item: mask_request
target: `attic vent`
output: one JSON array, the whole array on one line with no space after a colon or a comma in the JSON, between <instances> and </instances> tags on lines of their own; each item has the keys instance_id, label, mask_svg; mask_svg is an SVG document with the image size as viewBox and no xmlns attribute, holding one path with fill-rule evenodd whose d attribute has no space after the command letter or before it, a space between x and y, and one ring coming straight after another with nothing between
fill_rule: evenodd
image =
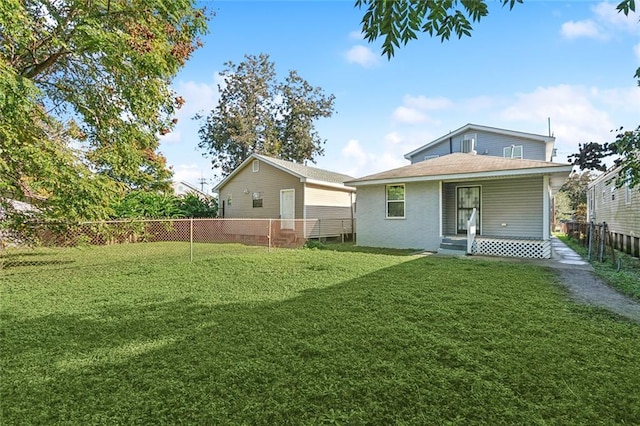
<instances>
[{"instance_id":1,"label":"attic vent","mask_svg":"<svg viewBox=\"0 0 640 426\"><path fill-rule=\"evenodd\" d=\"M476 140L476 135L474 134L465 134L461 142L461 147L460 151L464 153L471 153L475 150Z\"/></svg>"},{"instance_id":2,"label":"attic vent","mask_svg":"<svg viewBox=\"0 0 640 426\"><path fill-rule=\"evenodd\" d=\"M259 170L259 160L253 160L252 165L252 172L258 172Z\"/></svg>"}]
</instances>

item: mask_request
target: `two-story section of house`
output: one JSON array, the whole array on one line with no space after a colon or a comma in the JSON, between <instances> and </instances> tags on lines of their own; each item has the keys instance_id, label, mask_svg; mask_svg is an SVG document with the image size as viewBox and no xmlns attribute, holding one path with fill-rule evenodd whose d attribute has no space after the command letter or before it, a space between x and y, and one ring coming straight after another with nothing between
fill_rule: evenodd
<instances>
[{"instance_id":1,"label":"two-story section of house","mask_svg":"<svg viewBox=\"0 0 640 426\"><path fill-rule=\"evenodd\" d=\"M547 136L472 124L468 124L404 155L412 163L406 166L363 177L345 184L357 187L357 241L358 245L421 249L432 251L539 258L550 258L552 247L550 237L551 199L569 175L572 165L552 163L555 137Z\"/></svg>"},{"instance_id":2,"label":"two-story section of house","mask_svg":"<svg viewBox=\"0 0 640 426\"><path fill-rule=\"evenodd\" d=\"M405 155L405 158L413 163L440 157L452 153L469 153L497 157L546 161L551 162L554 154L555 137L472 124L468 124L424 145Z\"/></svg>"}]
</instances>

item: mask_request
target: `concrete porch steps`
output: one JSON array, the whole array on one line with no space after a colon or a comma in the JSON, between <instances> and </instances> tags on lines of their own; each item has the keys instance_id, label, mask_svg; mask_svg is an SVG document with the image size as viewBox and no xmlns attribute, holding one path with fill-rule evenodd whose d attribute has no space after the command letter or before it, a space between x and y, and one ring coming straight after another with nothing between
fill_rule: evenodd
<instances>
[{"instance_id":1,"label":"concrete porch steps","mask_svg":"<svg viewBox=\"0 0 640 426\"><path fill-rule=\"evenodd\" d=\"M467 247L467 241L466 237L444 237L442 241L438 250L438 253L442 254L455 255L465 255Z\"/></svg>"}]
</instances>

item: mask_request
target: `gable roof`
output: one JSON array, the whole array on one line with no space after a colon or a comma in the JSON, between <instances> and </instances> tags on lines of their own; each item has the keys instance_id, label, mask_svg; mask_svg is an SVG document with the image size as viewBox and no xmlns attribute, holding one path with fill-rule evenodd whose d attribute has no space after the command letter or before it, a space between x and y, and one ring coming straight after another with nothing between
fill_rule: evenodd
<instances>
[{"instance_id":1,"label":"gable roof","mask_svg":"<svg viewBox=\"0 0 640 426\"><path fill-rule=\"evenodd\" d=\"M354 186L421 181L489 178L547 174L552 173L558 173L569 174L573 165L534 160L517 159L462 153L453 153L447 155L360 178L346 183Z\"/></svg>"},{"instance_id":2,"label":"gable roof","mask_svg":"<svg viewBox=\"0 0 640 426\"><path fill-rule=\"evenodd\" d=\"M212 196L193 185L185 181L173 181L172 186L174 190L174 194L178 194L178 186L181 185L185 187L184 192L184 193L188 192L192 192L200 196L206 197L207 198Z\"/></svg>"},{"instance_id":3,"label":"gable roof","mask_svg":"<svg viewBox=\"0 0 640 426\"><path fill-rule=\"evenodd\" d=\"M453 137L472 131L478 131L491 133L534 140L546 143L552 143L555 141L555 137L517 131L498 128L487 126L469 123L420 147L404 155L404 158L410 160L412 156L426 149L446 141Z\"/></svg>"},{"instance_id":4,"label":"gable roof","mask_svg":"<svg viewBox=\"0 0 640 426\"><path fill-rule=\"evenodd\" d=\"M318 185L336 187L343 187L348 190L355 190L344 185L344 182L356 179L351 176L305 165L254 153L250 155L247 159L230 174L215 186L213 190L217 190L222 187L253 160L257 159L278 169L299 178L301 182L313 183Z\"/></svg>"}]
</instances>

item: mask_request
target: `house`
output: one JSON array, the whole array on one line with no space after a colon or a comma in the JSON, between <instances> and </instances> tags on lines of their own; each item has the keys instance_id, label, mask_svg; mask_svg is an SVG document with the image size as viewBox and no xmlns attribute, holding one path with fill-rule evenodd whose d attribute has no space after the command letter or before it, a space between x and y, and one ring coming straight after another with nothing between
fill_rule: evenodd
<instances>
[{"instance_id":1,"label":"house","mask_svg":"<svg viewBox=\"0 0 640 426\"><path fill-rule=\"evenodd\" d=\"M435 158L456 152L473 153L498 157L547 161L551 161L554 154L554 148L555 138L551 136L546 136L473 124L468 124L419 148L403 156L414 163Z\"/></svg>"},{"instance_id":2,"label":"house","mask_svg":"<svg viewBox=\"0 0 640 426\"><path fill-rule=\"evenodd\" d=\"M215 186L214 190L219 193L219 216L226 218L281 219L281 228L293 228L296 219L319 219L318 224L312 232L306 232L306 236L317 237L339 236L353 233L355 188L345 185L345 180L353 180L353 177L259 154L252 154L242 164Z\"/></svg>"},{"instance_id":3,"label":"house","mask_svg":"<svg viewBox=\"0 0 640 426\"><path fill-rule=\"evenodd\" d=\"M551 198L571 172L572 166L550 162L555 138L469 124L405 155L413 164L346 182L357 188L358 222L356 232L358 245L368 246L421 249L428 251L460 250L464 253L537 258L549 258L551 254Z\"/></svg>"},{"instance_id":4,"label":"house","mask_svg":"<svg viewBox=\"0 0 640 426\"><path fill-rule=\"evenodd\" d=\"M178 196L183 195L190 193L194 194L202 198L210 198L212 195L208 194L195 186L187 182L183 181L174 181L172 184L173 190L173 194Z\"/></svg>"},{"instance_id":5,"label":"house","mask_svg":"<svg viewBox=\"0 0 640 426\"><path fill-rule=\"evenodd\" d=\"M640 188L631 188L628 182L620 188L616 188L615 181L619 169L615 168L601 175L589 184L587 191L587 219L596 223L606 222L611 233L615 246L622 251L640 258Z\"/></svg>"}]
</instances>

